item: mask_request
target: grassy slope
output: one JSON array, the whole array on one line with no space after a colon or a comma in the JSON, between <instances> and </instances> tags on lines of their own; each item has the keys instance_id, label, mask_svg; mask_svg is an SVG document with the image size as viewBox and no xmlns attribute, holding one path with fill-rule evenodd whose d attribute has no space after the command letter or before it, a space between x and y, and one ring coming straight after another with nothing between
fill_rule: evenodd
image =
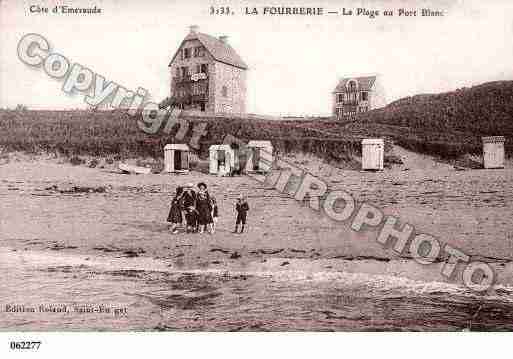
<instances>
[{"instance_id":1,"label":"grassy slope","mask_svg":"<svg viewBox=\"0 0 513 359\"><path fill-rule=\"evenodd\" d=\"M0 114L0 147L10 151L40 152L45 151L62 153L66 155L90 155L101 156L118 155L122 157L146 156L162 157L164 144L176 142L172 139L178 129L178 125L168 134L148 135L139 129L135 118L122 111L97 112L87 111L29 111L19 112L2 110ZM358 151L360 141L350 136L335 134L329 136L317 130L312 130L299 126L294 121L283 121L223 118L209 119L188 118L192 126L199 122L207 122L207 133L200 141L201 146L200 155L204 157L208 155L208 147L212 144L221 143L224 137L229 134L245 141L252 139L269 139L280 152L306 152L333 159L344 159L346 154L352 151ZM188 142L193 131L190 130L183 142Z\"/></svg>"},{"instance_id":2,"label":"grassy slope","mask_svg":"<svg viewBox=\"0 0 513 359\"><path fill-rule=\"evenodd\" d=\"M493 82L474 87L441 94L413 96L399 100L383 108L361 115L355 122L343 123L328 120L278 121L250 118L246 119L236 118L188 118L192 123L206 122L208 134L202 139L200 155L207 156L208 145L221 142L225 135L230 134L243 140L258 139L270 139L279 151L311 153L330 160L342 160L350 158L351 153L360 152L360 140L365 137L383 137L416 152L438 155L442 157L454 157L466 153L479 153L481 149L480 137L484 135L504 135L507 139L506 148L509 155L513 154L513 82ZM135 156L145 156L162 157L162 146L173 141L174 132L149 137L136 126L136 119L121 111L100 112L82 111L27 111L21 112L0 110L0 146L7 150L16 150L32 152L47 151L75 154Z\"/></svg>"},{"instance_id":3,"label":"grassy slope","mask_svg":"<svg viewBox=\"0 0 513 359\"><path fill-rule=\"evenodd\" d=\"M360 115L356 122L342 124L322 122L318 123L311 122L309 126L328 128L333 132L343 132L356 136L384 136L393 139L396 143L414 151L447 157L454 157L466 153L480 153L482 148L481 141L481 136L501 135L506 137L506 150L509 155L513 154L513 81L504 81L487 83L467 89L462 89L446 93L429 95L419 95L402 99L390 104L384 108Z\"/></svg>"}]
</instances>

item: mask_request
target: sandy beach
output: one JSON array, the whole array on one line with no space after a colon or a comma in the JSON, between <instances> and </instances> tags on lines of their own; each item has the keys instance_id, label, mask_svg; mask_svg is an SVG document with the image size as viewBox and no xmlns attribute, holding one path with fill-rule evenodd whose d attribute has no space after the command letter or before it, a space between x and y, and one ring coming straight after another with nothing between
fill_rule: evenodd
<instances>
[{"instance_id":1,"label":"sandy beach","mask_svg":"<svg viewBox=\"0 0 513 359\"><path fill-rule=\"evenodd\" d=\"M414 160L400 167L375 173L336 169L329 178L329 188L347 190L359 201L371 203L415 227L419 232L428 233L462 250L473 258L490 263L497 275L497 286L487 294L479 296L463 287L458 280L447 281L440 274L442 263L423 266L408 258L400 258L377 243L374 231L358 233L317 213L286 195L247 177L217 177L195 172L185 175L154 174L146 175L124 175L113 169L74 166L60 159L25 158L0 165L1 224L0 231L0 270L4 276L1 306L16 303L36 306L42 303L91 305L101 302L127 309L127 315L83 314L52 315L44 325L32 321L38 313L5 313L0 320L2 329L78 329L83 328L163 330L300 330L304 328L323 330L421 330L421 319L427 312L443 310L447 315L433 316L432 330L454 330L480 328L512 328L507 313L513 305L513 169L455 171L452 166ZM170 234L166 221L171 195L178 184L204 181L219 203L220 218L216 234ZM247 194L251 210L246 234L233 234L235 199L239 193ZM362 308L369 316L348 317L348 308ZM418 321L405 326L405 319L417 310ZM399 318L379 306L397 306ZM494 310L482 311L484 305ZM307 313L309 306L317 309Z\"/></svg>"}]
</instances>

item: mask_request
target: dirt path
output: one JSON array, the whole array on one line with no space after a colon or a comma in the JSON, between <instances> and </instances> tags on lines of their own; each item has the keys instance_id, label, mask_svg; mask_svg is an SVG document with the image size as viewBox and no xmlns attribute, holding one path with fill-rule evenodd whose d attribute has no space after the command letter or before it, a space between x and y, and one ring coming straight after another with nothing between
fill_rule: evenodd
<instances>
[{"instance_id":1,"label":"dirt path","mask_svg":"<svg viewBox=\"0 0 513 359\"><path fill-rule=\"evenodd\" d=\"M398 167L399 169L420 170L443 171L451 171L455 168L451 165L444 163L438 161L432 156L416 153L408 150L400 146L394 145L392 151L393 154L398 156L403 160L403 165Z\"/></svg>"}]
</instances>

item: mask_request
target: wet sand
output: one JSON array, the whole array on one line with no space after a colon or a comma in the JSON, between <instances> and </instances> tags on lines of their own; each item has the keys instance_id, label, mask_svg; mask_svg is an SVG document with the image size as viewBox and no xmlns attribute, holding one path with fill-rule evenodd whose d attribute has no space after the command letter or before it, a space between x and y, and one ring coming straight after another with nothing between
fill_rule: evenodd
<instances>
[{"instance_id":1,"label":"wet sand","mask_svg":"<svg viewBox=\"0 0 513 359\"><path fill-rule=\"evenodd\" d=\"M347 190L358 200L370 202L414 226L418 231L435 235L443 242L456 246L475 258L489 262L497 272L500 286L484 296L476 296L455 280L448 282L439 274L442 262L423 267L407 258L399 258L375 242L376 232L356 233L267 186L246 177L220 178L194 172L189 175L123 175L107 169L94 169L41 159L34 161L15 161L0 166L1 225L0 230L0 272L4 278L1 305L13 303L37 306L42 303L92 305L101 302L108 306L128 308L127 316L109 316L102 313L76 314L7 313L0 321L1 329L35 330L39 329L250 330L402 330L511 329L510 308L513 274L512 169L456 171L449 167L404 170L400 168L379 173L337 170L330 177L330 188ZM220 206L220 220L216 234L170 234L165 221L172 192L178 184L205 181ZM248 195L251 208L247 233L233 235L235 197L242 192Z\"/></svg>"}]
</instances>

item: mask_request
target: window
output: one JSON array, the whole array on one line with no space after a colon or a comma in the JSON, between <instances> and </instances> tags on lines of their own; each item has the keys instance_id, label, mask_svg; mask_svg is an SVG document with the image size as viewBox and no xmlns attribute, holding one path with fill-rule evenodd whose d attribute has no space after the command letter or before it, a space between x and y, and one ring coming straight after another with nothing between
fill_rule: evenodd
<instances>
[{"instance_id":1,"label":"window","mask_svg":"<svg viewBox=\"0 0 513 359\"><path fill-rule=\"evenodd\" d=\"M228 90L227 86L223 86L222 89L222 95L223 97L227 97L228 95Z\"/></svg>"},{"instance_id":2,"label":"window","mask_svg":"<svg viewBox=\"0 0 513 359\"><path fill-rule=\"evenodd\" d=\"M363 101L367 101L368 99L368 92L365 92L365 91L361 93L361 100Z\"/></svg>"},{"instance_id":3,"label":"window","mask_svg":"<svg viewBox=\"0 0 513 359\"><path fill-rule=\"evenodd\" d=\"M184 48L183 51L184 59L187 59L191 57L191 53L189 48Z\"/></svg>"},{"instance_id":4,"label":"window","mask_svg":"<svg viewBox=\"0 0 513 359\"><path fill-rule=\"evenodd\" d=\"M181 67L182 74L181 72L182 78L186 78L188 76L189 72L188 67Z\"/></svg>"},{"instance_id":5,"label":"window","mask_svg":"<svg viewBox=\"0 0 513 359\"><path fill-rule=\"evenodd\" d=\"M194 50L194 57L203 57L205 56L205 52L203 47L201 46L197 47L195 47Z\"/></svg>"},{"instance_id":6,"label":"window","mask_svg":"<svg viewBox=\"0 0 513 359\"><path fill-rule=\"evenodd\" d=\"M356 90L356 81L350 81L348 85L348 90L351 92L355 92Z\"/></svg>"},{"instance_id":7,"label":"window","mask_svg":"<svg viewBox=\"0 0 513 359\"><path fill-rule=\"evenodd\" d=\"M337 93L337 103L340 103L344 101L344 95L343 93L339 93L338 95Z\"/></svg>"},{"instance_id":8,"label":"window","mask_svg":"<svg viewBox=\"0 0 513 359\"><path fill-rule=\"evenodd\" d=\"M197 64L196 67L196 73L205 73L205 75L208 71L208 65L206 64Z\"/></svg>"}]
</instances>

